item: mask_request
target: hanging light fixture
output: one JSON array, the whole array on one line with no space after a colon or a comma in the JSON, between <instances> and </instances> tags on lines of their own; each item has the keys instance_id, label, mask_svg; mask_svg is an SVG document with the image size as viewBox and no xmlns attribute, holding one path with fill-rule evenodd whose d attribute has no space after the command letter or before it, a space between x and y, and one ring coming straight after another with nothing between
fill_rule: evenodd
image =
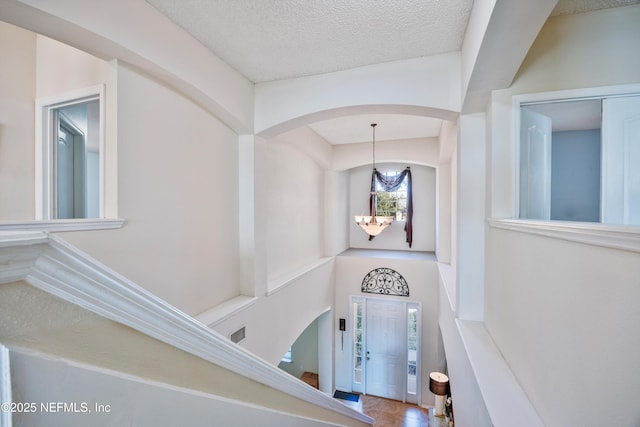
<instances>
[{"instance_id":1,"label":"hanging light fixture","mask_svg":"<svg viewBox=\"0 0 640 427\"><path fill-rule=\"evenodd\" d=\"M377 197L375 189L375 176L376 172L375 159L375 129L377 125L376 123L372 123L371 125L373 133L373 145L372 143L373 151L373 164L370 197L370 216L355 216L355 221L369 236L374 237L379 234L392 223L394 217L386 216L377 216L376 213Z\"/></svg>"}]
</instances>

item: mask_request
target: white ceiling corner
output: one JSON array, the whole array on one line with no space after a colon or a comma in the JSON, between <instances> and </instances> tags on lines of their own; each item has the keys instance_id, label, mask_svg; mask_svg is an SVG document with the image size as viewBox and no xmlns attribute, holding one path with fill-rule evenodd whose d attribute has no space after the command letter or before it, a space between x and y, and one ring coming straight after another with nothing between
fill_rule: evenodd
<instances>
[{"instance_id":1,"label":"white ceiling corner","mask_svg":"<svg viewBox=\"0 0 640 427\"><path fill-rule=\"evenodd\" d=\"M388 0L377 2L362 0L327 1L287 0L268 1L256 0L145 0L194 37L223 60L254 83L264 82L337 71L379 63L420 57L460 50L473 4L473 0ZM371 141L370 123L377 122L376 140L393 140L437 136L442 126L442 120L425 117L377 114L348 116L315 123L309 126L331 144L340 144ZM639 4L640 0L560 0L551 16L572 14L613 7Z\"/></svg>"}]
</instances>

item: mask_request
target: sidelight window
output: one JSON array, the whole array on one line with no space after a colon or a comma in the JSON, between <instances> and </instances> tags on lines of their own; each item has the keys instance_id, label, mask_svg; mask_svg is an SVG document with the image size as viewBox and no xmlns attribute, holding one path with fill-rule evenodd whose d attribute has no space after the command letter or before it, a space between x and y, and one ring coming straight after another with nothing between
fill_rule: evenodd
<instances>
[{"instance_id":1,"label":"sidelight window","mask_svg":"<svg viewBox=\"0 0 640 427\"><path fill-rule=\"evenodd\" d=\"M353 364L354 362L353 371L353 384L362 384L363 380L363 345L364 347L363 338L364 337L363 330L363 301L355 301L353 304L353 314L354 318L353 321L354 327Z\"/></svg>"},{"instance_id":2,"label":"sidelight window","mask_svg":"<svg viewBox=\"0 0 640 427\"><path fill-rule=\"evenodd\" d=\"M418 350L418 322L417 320L418 312L417 308L409 306L407 310L407 393L413 395L417 394L418 385L417 382L417 370L418 362L417 358Z\"/></svg>"}]
</instances>

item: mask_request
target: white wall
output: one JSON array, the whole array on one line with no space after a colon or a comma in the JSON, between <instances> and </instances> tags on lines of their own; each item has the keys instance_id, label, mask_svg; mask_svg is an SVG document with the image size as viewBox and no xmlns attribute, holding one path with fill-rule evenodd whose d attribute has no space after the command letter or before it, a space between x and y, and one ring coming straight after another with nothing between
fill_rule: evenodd
<instances>
[{"instance_id":1,"label":"white wall","mask_svg":"<svg viewBox=\"0 0 640 427\"><path fill-rule=\"evenodd\" d=\"M490 252L492 256L488 268L487 310L486 325L546 425L557 426L599 423L611 420L618 425L638 425L640 413L634 399L640 392L640 378L637 374L637 362L640 358L640 342L636 337L635 330L640 318L636 302L640 295L640 255L632 253L495 229L490 232ZM606 404L607 414L587 414L587 408ZM609 384L611 393L601 393L602 384Z\"/></svg>"},{"instance_id":2,"label":"white wall","mask_svg":"<svg viewBox=\"0 0 640 427\"><path fill-rule=\"evenodd\" d=\"M276 366L286 351L295 341L309 324L332 307L334 291L334 261L327 260L318 266L307 271L302 272L281 284L279 288L271 290L267 295L257 299L251 306L238 311L214 324L212 328L226 337L244 326L246 330L246 339L239 344ZM331 352L331 348L321 349L321 351Z\"/></svg>"},{"instance_id":3,"label":"white wall","mask_svg":"<svg viewBox=\"0 0 640 427\"><path fill-rule=\"evenodd\" d=\"M10 102L12 113L4 115L2 138L11 137L11 144L1 144L8 149L1 159L15 166L1 168L7 182L20 191L19 195L10 190L0 193L12 199L2 203L3 219L34 220L34 101L36 97L52 96L97 84L107 85L107 167L117 166L117 187L111 194L118 194L118 215L126 220L122 230L69 233L63 237L125 276L189 314L196 314L238 294L238 158L237 135L197 105L155 81L124 66L106 62L47 38L2 24L8 38L16 41L21 53L3 67L3 72L15 74L12 92L3 89L2 102Z\"/></svg>"},{"instance_id":4,"label":"white wall","mask_svg":"<svg viewBox=\"0 0 640 427\"><path fill-rule=\"evenodd\" d=\"M440 162L440 143L438 138L433 137L419 138L396 140L376 141L376 163L384 163L411 162L409 163L436 167ZM367 165L371 168L372 152L372 142L365 143L341 144L333 146L333 169L341 171L360 166Z\"/></svg>"},{"instance_id":5,"label":"white wall","mask_svg":"<svg viewBox=\"0 0 640 427\"><path fill-rule=\"evenodd\" d=\"M109 63L89 54L44 36L37 35L37 63L36 96L40 97L59 96L65 93L99 84L116 83L111 81L112 76Z\"/></svg>"},{"instance_id":6,"label":"white wall","mask_svg":"<svg viewBox=\"0 0 640 427\"><path fill-rule=\"evenodd\" d=\"M429 373L438 369L438 356L443 351L438 348L439 342L438 333L438 276L436 263L425 259L403 259L380 256L350 256L346 254L336 257L336 285L334 319L336 325L339 318L349 319L349 308L350 296L372 297L385 298L371 294L361 294L361 286L363 278L373 269L382 267L394 269L404 277L410 289L410 298L394 297L399 300L417 302L422 304L422 344L421 396L422 400L420 404L433 406L434 402L433 394L428 390L428 377ZM352 331L347 330L344 335L344 350L342 347L341 334L335 333L335 358L336 388L347 391L351 391L351 348L350 335Z\"/></svg>"},{"instance_id":7,"label":"white wall","mask_svg":"<svg viewBox=\"0 0 640 427\"><path fill-rule=\"evenodd\" d=\"M633 332L640 319L637 307L640 271L640 254L568 242L504 230L490 229L487 238L487 270L485 288L485 325L545 424L550 426L611 424L632 426L640 423L640 413L633 399L640 391L640 377L635 373L640 354L640 343ZM514 203L513 176L514 166L511 96L517 94L640 82L640 60L634 40L640 39L640 5L549 19L538 37L511 88L493 93L491 107L491 173L491 216L508 217L512 215ZM611 384L612 393L602 393L602 384ZM608 409L594 412L593 407Z\"/></svg>"},{"instance_id":8,"label":"white wall","mask_svg":"<svg viewBox=\"0 0 640 427\"><path fill-rule=\"evenodd\" d=\"M349 183L350 178L349 171L327 171L325 175L325 214L324 218L325 236L325 248L324 253L328 256L334 256L346 250L349 246L349 234L350 222L343 219L350 217L350 191L343 191L350 188Z\"/></svg>"},{"instance_id":9,"label":"white wall","mask_svg":"<svg viewBox=\"0 0 640 427\"><path fill-rule=\"evenodd\" d=\"M35 201L34 140L35 136L34 125L34 117L36 46L36 34L5 23L0 21L0 54L2 58L2 66L0 66L0 220L35 219Z\"/></svg>"},{"instance_id":10,"label":"white wall","mask_svg":"<svg viewBox=\"0 0 640 427\"><path fill-rule=\"evenodd\" d=\"M231 130L192 102L155 81L124 66L118 67L118 150L119 216L126 220L121 230L72 233L64 234L63 238L100 260L121 274L182 310L193 315L238 295L238 179L237 174L238 138Z\"/></svg>"},{"instance_id":11,"label":"white wall","mask_svg":"<svg viewBox=\"0 0 640 427\"><path fill-rule=\"evenodd\" d=\"M331 149L328 143L307 127L303 127L278 136L267 141L267 159L266 176L268 196L266 206L257 206L256 214L259 219L258 227L267 227L267 257L268 279L274 279L316 261L324 255L325 171L329 168L331 160Z\"/></svg>"},{"instance_id":12,"label":"white wall","mask_svg":"<svg viewBox=\"0 0 640 427\"><path fill-rule=\"evenodd\" d=\"M551 18L545 25L524 61L521 69L512 86L512 90L528 93L533 92L603 86L615 84L637 83L640 66L640 56L632 54L640 29L637 24L640 5L635 5L568 16Z\"/></svg>"}]
</instances>

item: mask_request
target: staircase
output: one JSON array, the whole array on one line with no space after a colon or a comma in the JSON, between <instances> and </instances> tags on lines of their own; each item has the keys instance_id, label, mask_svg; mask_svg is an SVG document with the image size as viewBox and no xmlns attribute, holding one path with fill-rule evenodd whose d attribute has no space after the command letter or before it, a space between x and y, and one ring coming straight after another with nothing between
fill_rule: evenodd
<instances>
[{"instance_id":1,"label":"staircase","mask_svg":"<svg viewBox=\"0 0 640 427\"><path fill-rule=\"evenodd\" d=\"M0 426L21 425L144 425L300 426L371 426L373 420L284 372L222 336L99 263L57 237L43 232L15 232L0 233L0 341L4 346L2 366L11 365L11 370L3 369L3 391L11 386L13 402L34 403L36 410L15 412L0 419Z\"/></svg>"}]
</instances>

